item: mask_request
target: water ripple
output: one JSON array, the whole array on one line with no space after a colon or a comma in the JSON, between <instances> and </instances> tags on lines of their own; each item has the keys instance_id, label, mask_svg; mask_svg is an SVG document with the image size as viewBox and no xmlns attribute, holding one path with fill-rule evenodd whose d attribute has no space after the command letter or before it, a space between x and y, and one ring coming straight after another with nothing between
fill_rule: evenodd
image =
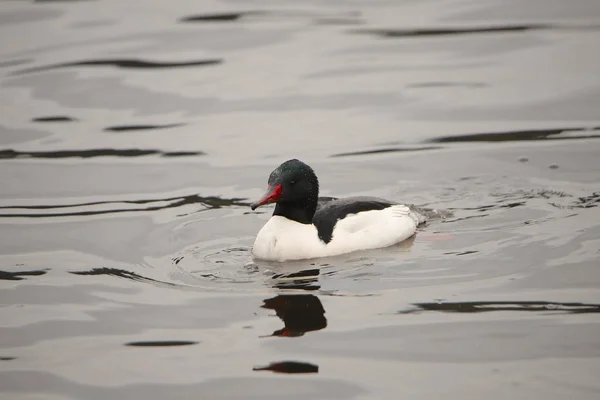
<instances>
[{"instance_id":1,"label":"water ripple","mask_svg":"<svg viewBox=\"0 0 600 400\"><path fill-rule=\"evenodd\" d=\"M69 117L70 116L60 115L56 115L58 116L53 116L37 117L32 119L32 122L72 122L77 121L77 119Z\"/></svg>"},{"instance_id":2,"label":"water ripple","mask_svg":"<svg viewBox=\"0 0 600 400\"><path fill-rule=\"evenodd\" d=\"M516 141L556 140L580 139L587 138L600 138L600 134L593 134L596 132L600 133L600 127L571 127L569 128L539 129L522 130L498 132L489 132L450 136L444 136L427 140L428 143L472 142L493 142ZM587 132L587 134L572 136L556 136L573 132Z\"/></svg>"},{"instance_id":3,"label":"water ripple","mask_svg":"<svg viewBox=\"0 0 600 400\"><path fill-rule=\"evenodd\" d=\"M134 131L151 130L155 130L172 128L179 127L187 125L183 123L172 123L174 124L154 125L126 125L112 126L104 128L104 132L125 132Z\"/></svg>"},{"instance_id":4,"label":"water ripple","mask_svg":"<svg viewBox=\"0 0 600 400\"><path fill-rule=\"evenodd\" d=\"M172 340L168 341L145 341L129 342L125 344L126 346L139 347L166 347L183 346L194 345L200 342L196 341Z\"/></svg>"},{"instance_id":5,"label":"water ripple","mask_svg":"<svg viewBox=\"0 0 600 400\"><path fill-rule=\"evenodd\" d=\"M24 280L23 276L39 276L44 275L48 272L45 270L41 270L21 271L15 272L1 271L0 269L0 280L11 280L13 281Z\"/></svg>"},{"instance_id":6,"label":"water ripple","mask_svg":"<svg viewBox=\"0 0 600 400\"><path fill-rule=\"evenodd\" d=\"M114 268L101 267L99 268L93 268L89 270L83 271L69 271L70 274L84 276L95 276L104 275L114 277L118 277L135 281L142 282L152 283L161 285L172 286L178 286L173 283L161 281L151 278L143 276L134 272L128 271L122 269Z\"/></svg>"},{"instance_id":7,"label":"water ripple","mask_svg":"<svg viewBox=\"0 0 600 400\"><path fill-rule=\"evenodd\" d=\"M240 206L247 207L250 203L244 202L242 198L223 198L215 196L209 196L205 197L196 194L180 196L166 198L131 200L113 200L71 204L53 205L17 205L1 206L0 211L6 211L0 214L0 218L4 217L45 218L49 217L82 216L131 212L144 212L161 210L180 207L192 204L200 204L206 207L206 209L215 209L232 206ZM138 207L116 208L112 206L120 204L141 205L145 207Z\"/></svg>"},{"instance_id":8,"label":"water ripple","mask_svg":"<svg viewBox=\"0 0 600 400\"><path fill-rule=\"evenodd\" d=\"M96 66L103 67L107 66L111 67L131 69L162 69L188 67L206 66L217 65L223 63L223 59L213 59L178 62L165 62L151 61L136 59L106 59L102 60L89 60L54 64L24 69L15 72L11 75L19 75L38 72L61 69L85 66Z\"/></svg>"},{"instance_id":9,"label":"water ripple","mask_svg":"<svg viewBox=\"0 0 600 400\"><path fill-rule=\"evenodd\" d=\"M418 303L412 304L417 308L398 312L401 314L411 314L426 311L434 311L454 313L474 313L498 311L513 311L536 312L544 311L563 312L572 314L593 313L600 313L600 304L590 304L575 302L562 303L560 302L536 301L480 301L478 302L450 302L428 303Z\"/></svg>"},{"instance_id":10,"label":"water ripple","mask_svg":"<svg viewBox=\"0 0 600 400\"><path fill-rule=\"evenodd\" d=\"M230 12L207 14L193 15L180 18L178 22L228 22L240 20L244 17L251 15L261 15L267 13L263 11L245 11L243 12Z\"/></svg>"},{"instance_id":11,"label":"water ripple","mask_svg":"<svg viewBox=\"0 0 600 400\"><path fill-rule=\"evenodd\" d=\"M446 36L455 35L498 33L522 32L544 30L595 30L600 29L600 26L596 25L575 26L552 24L517 24L513 25L491 26L460 27L444 28L399 29L358 29L350 31L350 33L367 34L388 38L417 37Z\"/></svg>"},{"instance_id":12,"label":"water ripple","mask_svg":"<svg viewBox=\"0 0 600 400\"><path fill-rule=\"evenodd\" d=\"M272 298L265 299L262 308L274 310L276 314L284 323L285 327L275 331L269 336L286 337L299 337L308 332L321 330L327 328L327 320L325 316L325 310L319 298L311 294L296 294L294 295L279 295Z\"/></svg>"},{"instance_id":13,"label":"water ripple","mask_svg":"<svg viewBox=\"0 0 600 400\"><path fill-rule=\"evenodd\" d=\"M21 151L10 149L0 149L0 160L5 159L39 158L48 159L79 158L112 157L137 157L153 155L158 155L162 157L180 157L206 155L201 151L190 151L168 152L152 149L113 149L107 148L105 149L67 150L43 151Z\"/></svg>"},{"instance_id":14,"label":"water ripple","mask_svg":"<svg viewBox=\"0 0 600 400\"><path fill-rule=\"evenodd\" d=\"M430 146L426 147L406 148L393 147L378 149L351 152L337 153L330 156L331 157L342 157L362 155L366 155L386 153L397 152L413 152L430 150L434 150L444 148L440 146Z\"/></svg>"}]
</instances>

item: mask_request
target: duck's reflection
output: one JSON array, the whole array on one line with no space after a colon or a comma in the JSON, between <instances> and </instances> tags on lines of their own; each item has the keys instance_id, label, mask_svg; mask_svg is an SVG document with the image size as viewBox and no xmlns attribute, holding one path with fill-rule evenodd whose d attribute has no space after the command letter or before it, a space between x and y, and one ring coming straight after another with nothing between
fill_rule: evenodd
<instances>
[{"instance_id":1,"label":"duck's reflection","mask_svg":"<svg viewBox=\"0 0 600 400\"><path fill-rule=\"evenodd\" d=\"M295 294L293 295L280 295L264 300L264 304L260 307L274 310L276 314L284 323L284 327L273 332L270 336L291 337L303 336L307 332L315 331L323 329L327 326L327 321L325 315L325 311L320 300L316 296L309 294Z\"/></svg>"},{"instance_id":2,"label":"duck's reflection","mask_svg":"<svg viewBox=\"0 0 600 400\"><path fill-rule=\"evenodd\" d=\"M302 293L291 293L299 290L312 291L319 289L318 280L320 269L310 268L296 272L274 275L272 286L284 293L264 300L261 308L274 310L276 314L284 323L284 327L275 331L271 334L262 337L300 337L306 333L323 329L327 326L324 307L318 297L312 294ZM318 365L297 361L281 361L273 362L266 366L253 368L254 371L270 371L280 373L318 373L319 369Z\"/></svg>"},{"instance_id":3,"label":"duck's reflection","mask_svg":"<svg viewBox=\"0 0 600 400\"><path fill-rule=\"evenodd\" d=\"M288 262L283 265L272 266L274 270L279 272L269 277L269 285L277 291L277 295L263 300L262 308L274 310L285 326L269 335L261 336L263 338L281 337L292 338L302 337L307 333L321 330L327 328L327 320L324 307L320 300L315 294L321 287L319 280L320 275L329 276L339 270L354 270L356 266L361 267L371 265L369 257L370 251L365 251L360 254L344 255L329 258L323 263L316 261L310 261ZM319 365L296 360L272 362L265 366L252 368L256 371L270 371L280 373L319 373ZM379 253L404 251L411 248L415 239L415 235L401 243L386 249L376 249ZM331 265L341 265L345 268L336 268Z\"/></svg>"},{"instance_id":4,"label":"duck's reflection","mask_svg":"<svg viewBox=\"0 0 600 400\"><path fill-rule=\"evenodd\" d=\"M319 368L318 365L303 362L291 361L285 361L281 362L275 362L263 367L254 367L252 371L270 371L278 373L318 373Z\"/></svg>"},{"instance_id":5,"label":"duck's reflection","mask_svg":"<svg viewBox=\"0 0 600 400\"><path fill-rule=\"evenodd\" d=\"M325 311L321 302L317 296L311 294L295 293L290 293L291 291L295 292L299 290L310 291L318 290L320 287L318 280L320 273L320 268L310 268L293 272L277 274L271 277L273 287L280 290L282 294L264 300L262 308L274 310L277 316L285 323L283 328L275 331L269 336L290 337L297 337L302 336L307 332L315 331L323 329L327 326L327 321L325 317Z\"/></svg>"},{"instance_id":6,"label":"duck's reflection","mask_svg":"<svg viewBox=\"0 0 600 400\"><path fill-rule=\"evenodd\" d=\"M321 287L318 284L318 278L320 273L320 269L306 269L298 272L283 274L277 274L272 277L273 282L272 286L277 289L297 289L309 291L317 290Z\"/></svg>"}]
</instances>

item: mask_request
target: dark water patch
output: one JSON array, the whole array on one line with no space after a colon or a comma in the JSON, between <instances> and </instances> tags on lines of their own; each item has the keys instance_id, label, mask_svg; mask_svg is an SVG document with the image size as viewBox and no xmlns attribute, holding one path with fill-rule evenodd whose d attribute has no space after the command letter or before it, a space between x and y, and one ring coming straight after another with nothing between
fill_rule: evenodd
<instances>
[{"instance_id":1,"label":"dark water patch","mask_svg":"<svg viewBox=\"0 0 600 400\"><path fill-rule=\"evenodd\" d=\"M16 357L0 357L0 361L11 361L17 359Z\"/></svg>"},{"instance_id":2,"label":"dark water patch","mask_svg":"<svg viewBox=\"0 0 600 400\"><path fill-rule=\"evenodd\" d=\"M297 289L295 290L314 291L318 290L322 287L318 284L317 285L318 280L313 278L314 279L305 279L283 280L276 281L278 282L273 285L273 288L285 290L292 290Z\"/></svg>"},{"instance_id":3,"label":"dark water patch","mask_svg":"<svg viewBox=\"0 0 600 400\"><path fill-rule=\"evenodd\" d=\"M195 345L200 342L194 341L177 341L173 340L171 341L141 341L131 342L125 343L126 346L139 347L169 347L184 346Z\"/></svg>"},{"instance_id":4,"label":"dark water patch","mask_svg":"<svg viewBox=\"0 0 600 400\"><path fill-rule=\"evenodd\" d=\"M447 36L464 35L497 33L515 33L544 30L595 30L600 29L599 25L574 26L551 24L515 24L513 25L491 26L459 27L447 28L398 29L359 29L350 31L350 33L367 34L388 38L424 37Z\"/></svg>"},{"instance_id":5,"label":"dark water patch","mask_svg":"<svg viewBox=\"0 0 600 400\"><path fill-rule=\"evenodd\" d=\"M242 198L223 198L215 196L208 196L204 197L199 195L193 194L193 195L170 197L166 198L131 200L118 200L56 205L3 206L0 210L47 210L50 212L38 213L27 212L5 213L0 213L0 217L22 217L35 218L54 217L77 216L84 216L117 213L130 212L144 212L161 210L180 207L193 204L200 204L209 209L218 209L223 207L240 206L247 207L250 203L244 202ZM104 208L107 206L118 205L118 204L147 205L147 207L141 208ZM55 210L61 210L81 207L97 208L98 209L71 211L68 210L59 212Z\"/></svg>"},{"instance_id":6,"label":"dark water patch","mask_svg":"<svg viewBox=\"0 0 600 400\"><path fill-rule=\"evenodd\" d=\"M24 276L39 276L47 274L47 270L39 270L21 271L15 272L1 271L0 269L0 280L9 280L16 281L25 279Z\"/></svg>"},{"instance_id":7,"label":"dark water patch","mask_svg":"<svg viewBox=\"0 0 600 400\"><path fill-rule=\"evenodd\" d=\"M511 202L513 203L504 204L498 203L500 204L484 205L475 207L471 207L461 208L461 210L472 210L481 212L485 212L494 209L510 208L514 208L524 206L526 205L526 202Z\"/></svg>"},{"instance_id":8,"label":"dark water patch","mask_svg":"<svg viewBox=\"0 0 600 400\"><path fill-rule=\"evenodd\" d=\"M73 122L77 121L77 119L69 117L69 116L60 115L58 116L53 116L37 117L32 119L32 122L51 122L49 123L56 122Z\"/></svg>"},{"instance_id":9,"label":"dark water patch","mask_svg":"<svg viewBox=\"0 0 600 400\"><path fill-rule=\"evenodd\" d=\"M309 291L319 290L321 286L317 284L320 273L320 269L308 269L297 272L281 274L276 274L271 277L273 287L279 289L297 289Z\"/></svg>"},{"instance_id":10,"label":"dark water patch","mask_svg":"<svg viewBox=\"0 0 600 400\"><path fill-rule=\"evenodd\" d=\"M174 265L178 265L179 263L183 258L183 256L178 256L173 258L172 259L172 263L173 261Z\"/></svg>"},{"instance_id":11,"label":"dark water patch","mask_svg":"<svg viewBox=\"0 0 600 400\"><path fill-rule=\"evenodd\" d=\"M163 62L134 59L107 59L105 60L90 60L66 63L61 63L29 68L14 72L13 75L17 75L61 69L80 67L112 67L130 69L166 69L188 67L209 66L221 64L224 60L220 59L214 59L200 60L181 62Z\"/></svg>"},{"instance_id":12,"label":"dark water patch","mask_svg":"<svg viewBox=\"0 0 600 400\"><path fill-rule=\"evenodd\" d=\"M571 202L570 208L588 208L597 207L600 203L600 192L595 192L588 196L578 197L572 204ZM558 205L551 203L552 204L558 207Z\"/></svg>"},{"instance_id":13,"label":"dark water patch","mask_svg":"<svg viewBox=\"0 0 600 400\"><path fill-rule=\"evenodd\" d=\"M156 155L163 157L184 157L205 155L206 153L199 151L166 152L152 149L100 149L78 150L35 151L19 151L11 149L0 150L0 160L5 159L43 158L44 159L79 158L114 157L138 157Z\"/></svg>"},{"instance_id":14,"label":"dark water patch","mask_svg":"<svg viewBox=\"0 0 600 400\"><path fill-rule=\"evenodd\" d=\"M308 332L321 330L327 327L327 320L325 316L325 311L320 300L316 296L309 294L298 294L296 295L279 295L273 298L265 299L262 308L274 310L276 314L284 323L284 328L275 331L269 336L288 337L297 337L302 336Z\"/></svg>"},{"instance_id":15,"label":"dark water patch","mask_svg":"<svg viewBox=\"0 0 600 400\"><path fill-rule=\"evenodd\" d=\"M237 21L245 17L252 15L263 15L267 13L264 11L246 11L242 12L226 12L222 13L202 14L186 16L179 19L178 22L190 23L191 22L195 23L210 22L230 22Z\"/></svg>"},{"instance_id":16,"label":"dark water patch","mask_svg":"<svg viewBox=\"0 0 600 400\"><path fill-rule=\"evenodd\" d=\"M278 362L272 363L266 366L260 367L254 367L252 371L270 371L278 373L285 373L289 374L298 373L318 373L319 369L318 365L316 365L304 362L288 361Z\"/></svg>"},{"instance_id":17,"label":"dark water patch","mask_svg":"<svg viewBox=\"0 0 600 400\"><path fill-rule=\"evenodd\" d=\"M448 255L455 255L460 256L472 254L478 253L478 251L472 250L471 251L455 252L447 252L443 254Z\"/></svg>"},{"instance_id":18,"label":"dark water patch","mask_svg":"<svg viewBox=\"0 0 600 400\"><path fill-rule=\"evenodd\" d=\"M427 146L429 147L407 148L393 147L389 148L377 149L362 151L351 152L339 153L331 155L330 157L342 157L351 156L366 155L386 153L397 152L414 152L421 151L442 149L444 147L438 146Z\"/></svg>"},{"instance_id":19,"label":"dark water patch","mask_svg":"<svg viewBox=\"0 0 600 400\"><path fill-rule=\"evenodd\" d=\"M548 311L553 312L563 312L573 314L596 313L600 313L600 304L590 304L575 302L562 303L558 302L538 301L502 301L492 302L483 301L479 302L453 302L419 303L412 304L417 308L398 312L401 314L408 314L419 313L425 311L433 311L455 313L476 313L498 311L507 311L544 312Z\"/></svg>"},{"instance_id":20,"label":"dark water patch","mask_svg":"<svg viewBox=\"0 0 600 400\"><path fill-rule=\"evenodd\" d=\"M308 278L315 277L319 276L321 270L317 269L307 269L298 272L283 274L277 274L272 277L273 279L284 278ZM313 265L315 264L310 264Z\"/></svg>"},{"instance_id":21,"label":"dark water patch","mask_svg":"<svg viewBox=\"0 0 600 400\"><path fill-rule=\"evenodd\" d=\"M125 125L113 126L104 128L104 132L123 132L136 131L153 130L173 128L187 125L183 123L173 123L175 124L153 125Z\"/></svg>"},{"instance_id":22,"label":"dark water patch","mask_svg":"<svg viewBox=\"0 0 600 400\"><path fill-rule=\"evenodd\" d=\"M333 15L324 15L321 13L308 11L294 10L273 10L269 11L261 10L254 10L252 11L220 12L216 13L210 13L190 15L179 18L177 22L184 23L228 23L240 21L249 17L262 16L266 16L274 18L298 18L309 19L314 23L320 25L357 25L365 23L360 18L360 12L352 12Z\"/></svg>"},{"instance_id":23,"label":"dark water patch","mask_svg":"<svg viewBox=\"0 0 600 400\"><path fill-rule=\"evenodd\" d=\"M175 152L166 152L162 153L161 157L183 157L199 155L204 155L207 153L201 152L195 152L181 151L177 151Z\"/></svg>"},{"instance_id":24,"label":"dark water patch","mask_svg":"<svg viewBox=\"0 0 600 400\"><path fill-rule=\"evenodd\" d=\"M69 271L70 274L82 276L100 276L104 275L112 277L117 277L131 280L141 282L157 283L158 284L170 286L178 286L172 283L161 281L146 277L133 272L115 268L100 267L98 268L94 268L90 270L84 271Z\"/></svg>"},{"instance_id":25,"label":"dark water patch","mask_svg":"<svg viewBox=\"0 0 600 400\"><path fill-rule=\"evenodd\" d=\"M495 142L518 141L553 140L579 139L588 138L599 138L600 134L593 134L557 137L556 136L564 133L573 132L598 132L600 127L593 127L589 128L579 127L572 127L573 128L537 129L510 131L481 133L452 136L444 136L428 140L427 142L432 143L472 142Z\"/></svg>"}]
</instances>

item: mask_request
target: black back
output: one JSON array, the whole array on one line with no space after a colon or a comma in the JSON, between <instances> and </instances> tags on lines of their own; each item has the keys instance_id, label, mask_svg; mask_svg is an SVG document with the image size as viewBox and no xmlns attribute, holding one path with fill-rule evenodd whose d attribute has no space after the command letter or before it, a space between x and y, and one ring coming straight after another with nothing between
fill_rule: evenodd
<instances>
[{"instance_id":1,"label":"black back","mask_svg":"<svg viewBox=\"0 0 600 400\"><path fill-rule=\"evenodd\" d=\"M329 201L325 203L321 203L319 208L315 212L312 222L317 228L319 238L325 243L329 243L332 239L332 235L334 227L338 220L342 219L350 214L354 214L365 211L378 210L382 210L396 204L387 200L375 197L351 197L342 199Z\"/></svg>"}]
</instances>

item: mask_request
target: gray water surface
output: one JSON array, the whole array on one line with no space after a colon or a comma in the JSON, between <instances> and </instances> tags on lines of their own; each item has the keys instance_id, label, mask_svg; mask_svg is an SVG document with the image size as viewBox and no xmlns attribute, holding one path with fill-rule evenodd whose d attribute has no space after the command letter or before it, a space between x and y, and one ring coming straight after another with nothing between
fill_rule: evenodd
<instances>
[{"instance_id":1,"label":"gray water surface","mask_svg":"<svg viewBox=\"0 0 600 400\"><path fill-rule=\"evenodd\" d=\"M0 5L0 395L7 399L474 399L596 399L600 394L600 117L600 5L594 0L469 1L186 1L160 2L92 0L88 1L4 1ZM252 212L248 205L264 192L269 171L288 158L299 158L313 166L319 177L323 196L371 195L452 213L422 226L414 239L389 248L306 261L271 263L251 259L253 238L272 213L270 206Z\"/></svg>"}]
</instances>

